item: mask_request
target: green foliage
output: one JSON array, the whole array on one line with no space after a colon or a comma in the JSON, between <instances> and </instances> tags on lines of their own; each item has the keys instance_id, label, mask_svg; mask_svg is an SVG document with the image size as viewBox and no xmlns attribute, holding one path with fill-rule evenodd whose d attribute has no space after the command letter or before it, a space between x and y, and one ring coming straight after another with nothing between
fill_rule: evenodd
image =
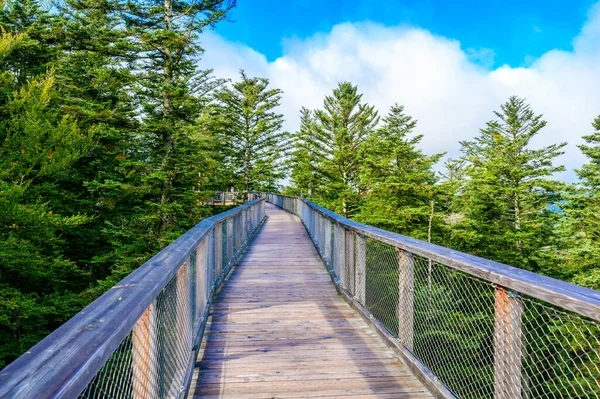
<instances>
[{"instance_id":1,"label":"green foliage","mask_svg":"<svg viewBox=\"0 0 600 399\"><path fill-rule=\"evenodd\" d=\"M330 96L326 96L323 105L323 110L314 110L315 122L311 124L313 145L311 149L314 169L322 183L319 195L322 203L334 211L348 217L356 214L359 206L360 181L359 174L361 160L360 151L365 142L376 126L379 120L378 114L374 107L362 102L362 94L359 94L357 86L353 86L350 82L341 82Z\"/></svg>"},{"instance_id":2,"label":"green foliage","mask_svg":"<svg viewBox=\"0 0 600 399\"><path fill-rule=\"evenodd\" d=\"M194 165L196 176L203 171L199 169L212 162L205 157L206 151L190 151L189 146L203 142L196 129L190 129L206 105L206 95L224 82L212 78L209 71L198 70L196 64L203 51L198 44L198 35L206 28L213 27L226 16L236 2L228 0L215 0L196 2L173 0L151 0L143 2L126 2L123 17L128 33L136 44L137 56L134 63L137 83L134 87L137 100L143 113L143 122L139 132L143 154L144 169L142 182L148 189L144 194L145 205L153 209L153 215L143 215L144 222L155 224L154 228L165 234L171 234L181 224L187 224L199 214L191 212L187 204L194 204L200 198L191 188L197 188L198 182L190 181L190 168L179 169L184 163ZM192 155L192 158L182 159L183 155Z\"/></svg>"},{"instance_id":3,"label":"green foliage","mask_svg":"<svg viewBox=\"0 0 600 399\"><path fill-rule=\"evenodd\" d=\"M7 0L0 9L0 241L0 365L4 366L62 323L204 217L222 210L204 204L214 191L223 188L224 181L218 173L224 150L208 128L207 107L212 100L210 93L224 82L195 66L203 50L197 45L200 32L224 19L235 2L214 1L190 3L181 1L126 2L119 0L66 0L56 3L51 13L35 0Z\"/></svg>"},{"instance_id":4,"label":"green foliage","mask_svg":"<svg viewBox=\"0 0 600 399\"><path fill-rule=\"evenodd\" d=\"M594 192L598 191L600 188L600 116L597 116L591 124L595 131L591 134L582 136L585 141L586 141L587 145L578 145L579 148L588 159L589 163L583 165L583 167L577 173L582 180L585 187Z\"/></svg>"},{"instance_id":5,"label":"green foliage","mask_svg":"<svg viewBox=\"0 0 600 399\"><path fill-rule=\"evenodd\" d=\"M436 196L435 177L431 167L444 155L425 156L417 147L424 136L420 135L412 136L417 123L411 116L405 114L403 106L396 104L390 108L390 112L383 120L383 125L368 137L360 151L360 185L364 193L360 212L356 217L358 221L396 232L423 239L428 239L428 226L432 210L432 204Z\"/></svg>"},{"instance_id":6,"label":"green foliage","mask_svg":"<svg viewBox=\"0 0 600 399\"><path fill-rule=\"evenodd\" d=\"M546 123L540 115L536 115L523 98L511 97L496 114L497 119L490 121L475 140L461 143L465 163L464 178L451 208L455 215L455 223L452 227L453 246L471 253L512 265L539 272L544 268L542 257L547 248L551 248L554 238L553 229L559 218L559 214L548 209L549 204L558 204L564 185L552 179L553 174L564 170L563 166L554 166L554 159L561 154L566 143L553 144L537 149L530 149L530 140L541 132Z\"/></svg>"},{"instance_id":7,"label":"green foliage","mask_svg":"<svg viewBox=\"0 0 600 399\"><path fill-rule=\"evenodd\" d=\"M577 173L581 179L579 185L570 188L564 204L565 215L559 231L560 245L557 255L558 261L565 265L566 273L564 278L568 278L579 284L600 290L600 135L600 116L593 121L592 125L594 133L582 136L586 143L578 146L588 160Z\"/></svg>"},{"instance_id":8,"label":"green foliage","mask_svg":"<svg viewBox=\"0 0 600 399\"><path fill-rule=\"evenodd\" d=\"M36 0L6 0L0 7L0 26L2 30L17 35L22 35L19 45L13 48L10 53L3 53L0 70L10 70L13 80L17 87L25 85L28 80L45 73L52 66L54 61L60 56L61 48L60 43L63 38L60 20L57 16L50 14L47 9Z\"/></svg>"},{"instance_id":9,"label":"green foliage","mask_svg":"<svg viewBox=\"0 0 600 399\"><path fill-rule=\"evenodd\" d=\"M318 147L313 139L313 133L315 129L315 119L312 111L303 107L300 111L300 129L293 136L293 149L289 160L290 176L292 187L288 190L288 194L311 198L322 185L321 176L318 172L317 166L318 162L322 157Z\"/></svg>"},{"instance_id":10,"label":"green foliage","mask_svg":"<svg viewBox=\"0 0 600 399\"><path fill-rule=\"evenodd\" d=\"M282 130L283 116L276 111L283 93L263 78L245 76L231 84L198 67L204 50L199 46L202 31L226 19L235 2L230 0L192 2L181 0L62 0L51 11L35 0L5 0L0 7L0 367L10 362L197 222L219 211L205 204L215 190L274 191L290 169L289 193L307 196L338 213L375 226L416 237L600 290L600 116L593 121L593 132L584 136L585 144L578 146L589 161L577 172L582 182L571 186L555 181L552 175L565 169L554 164L566 144L551 144L532 150L530 141L542 133L546 123L522 98L511 97L472 141L462 142L463 157L446 163L446 172L438 176L432 169L443 154L426 155L418 148L424 137L416 133L417 122L396 104L381 121L374 107L365 103L356 86L343 81L324 100L322 110L300 110L300 128L292 137ZM414 352L421 357L437 352L429 367L443 380L460 389L463 397L476 396L475 385L491 394L493 366L489 352L493 315L482 310L491 308L493 299L489 286L438 265L435 272L425 259L415 258L419 263L415 276L415 315L422 323L414 338ZM591 350L584 343L598 330L585 330L567 315L559 314L562 325L551 325L551 309L540 308L522 321L539 335L532 341L546 359L561 357L566 361L547 364L524 359L524 367L541 380L570 384L568 370L589 365L575 354ZM367 239L367 307L391 331L398 332L398 274L396 249ZM559 397L565 393L552 382L540 384L538 396ZM479 289L469 298L460 288L468 284Z\"/></svg>"},{"instance_id":11,"label":"green foliage","mask_svg":"<svg viewBox=\"0 0 600 399\"><path fill-rule=\"evenodd\" d=\"M285 157L289 148L289 134L281 130L284 116L273 111L280 104L281 90L268 88L269 80L262 78L250 78L241 70L241 80L219 90L214 95L217 102L211 113L211 128L218 133L220 140L225 150L224 167L229 169L228 175L231 176L231 185L246 192L255 191L272 191L276 189L278 180L284 177Z\"/></svg>"},{"instance_id":12,"label":"green foliage","mask_svg":"<svg viewBox=\"0 0 600 399\"><path fill-rule=\"evenodd\" d=\"M75 122L67 116L60 117L51 105L54 79L49 75L28 82L23 88L14 92L0 108L7 117L0 125L0 271L0 297L7 298L0 303L0 367L43 337L70 317L84 303L71 293L85 288L86 271L64 256L65 241L62 235L90 221L87 215L54 213L43 197L37 194L37 189L47 181L72 166L85 150L89 143L88 139L81 135ZM19 40L16 36L4 35L3 40Z\"/></svg>"},{"instance_id":13,"label":"green foliage","mask_svg":"<svg viewBox=\"0 0 600 399\"><path fill-rule=\"evenodd\" d=\"M301 127L295 136L295 149L290 160L292 184L285 192L292 194L308 193L313 200L359 221L593 288L600 288L599 194L600 178L600 116L593 123L595 133L583 137L587 144L579 146L590 161L578 171L582 183L577 186L555 181L553 175L565 169L555 162L567 143L551 144L535 149L530 142L542 132L546 122L521 98L511 97L472 141L462 142L463 157L446 162L445 172L436 176L432 168L442 155L425 155L417 148L423 136L413 134L417 122L405 113L402 106L395 104L379 126L374 109L359 104L360 96L352 85L341 84L325 101L325 111L301 110ZM411 349L437 377L461 397L471 398L492 397L494 393L494 288L486 282L414 255L414 320L418 320ZM524 352L522 371L535 397L563 397L583 394L583 389L595 387L593 376L586 371L593 370L593 342L598 333L596 325L523 297L527 310L523 315ZM366 308L396 337L401 326L398 316L399 290L398 253L395 247L366 238Z\"/></svg>"}]
</instances>

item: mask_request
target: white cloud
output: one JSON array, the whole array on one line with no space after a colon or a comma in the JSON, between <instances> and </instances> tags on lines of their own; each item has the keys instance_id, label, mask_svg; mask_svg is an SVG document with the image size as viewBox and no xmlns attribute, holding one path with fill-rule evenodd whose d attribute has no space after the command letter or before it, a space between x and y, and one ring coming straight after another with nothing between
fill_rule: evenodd
<instances>
[{"instance_id":1,"label":"white cloud","mask_svg":"<svg viewBox=\"0 0 600 399\"><path fill-rule=\"evenodd\" d=\"M404 104L408 112L419 120L418 132L425 135L421 148L430 153L447 151L450 157L459 156L459 140L471 139L510 95L526 97L536 112L543 113L548 125L537 138L535 145L568 141L567 153L559 159L569 170L559 178L575 180L573 169L579 167L584 160L577 147L582 135L591 133L591 122L600 112L600 2L590 9L587 21L573 43L573 51L552 50L528 63L527 67L515 68L505 65L492 70L485 69L494 53L489 49L462 49L459 41L435 35L425 30L409 26L387 27L373 23L346 23L334 26L330 32L317 34L305 39L286 39L284 56L270 62L263 55L240 43L229 42L213 32L206 33L202 38L206 53L203 62L205 68L214 68L216 76L237 79L239 69L245 69L250 75L268 77L273 86L284 90L281 112L286 116L285 128L293 132L299 125L298 111L302 105L311 108L321 107L323 98L341 81L348 80L358 85L366 101L376 105L383 115L394 102Z\"/></svg>"}]
</instances>

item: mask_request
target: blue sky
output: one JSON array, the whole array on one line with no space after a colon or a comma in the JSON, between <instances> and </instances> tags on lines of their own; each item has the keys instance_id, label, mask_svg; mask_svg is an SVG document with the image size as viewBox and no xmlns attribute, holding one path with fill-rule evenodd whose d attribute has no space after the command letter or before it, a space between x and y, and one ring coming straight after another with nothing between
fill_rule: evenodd
<instances>
[{"instance_id":1,"label":"blue sky","mask_svg":"<svg viewBox=\"0 0 600 399\"><path fill-rule=\"evenodd\" d=\"M341 81L349 81L357 85L365 101L375 106L383 116L392 104L399 103L418 121L416 132L424 135L420 147L428 154L446 152L449 158L460 156L460 140L471 140L511 95L524 96L536 113L541 114L548 123L532 144L533 148L553 143L568 142L566 153L557 160L568 169L558 177L570 181L575 179L574 170L586 161L577 147L582 141L581 136L592 133L591 121L600 114L600 1L483 0L478 2L464 0L419 2L413 0L378 2L355 0L342 2L306 0L301 2L254 0L240 0L232 16L234 23L221 23L215 31L206 31L200 39L206 50L201 67L213 69L216 76L236 80L242 68L250 75L268 78L272 86L284 90L279 110L285 117L284 129L295 131L299 125L298 111L302 106L313 109L322 107L323 98Z\"/></svg>"},{"instance_id":2,"label":"blue sky","mask_svg":"<svg viewBox=\"0 0 600 399\"><path fill-rule=\"evenodd\" d=\"M495 55L492 64L489 57L483 62L488 68L505 64L515 67L529 65L530 61L553 49L572 50L571 41L578 33L586 19L586 15L593 2L585 0L487 0L483 1L457 0L418 1L412 0L392 1L345 0L335 1L311 0L299 1L240 0L232 15L233 23L224 23L218 26L217 33L230 40L241 42L262 53L271 61L284 54L286 38L306 38L317 32L328 32L334 25L345 22L373 21L388 26L406 24L423 28L437 34L459 40L464 49L492 49Z\"/></svg>"}]
</instances>

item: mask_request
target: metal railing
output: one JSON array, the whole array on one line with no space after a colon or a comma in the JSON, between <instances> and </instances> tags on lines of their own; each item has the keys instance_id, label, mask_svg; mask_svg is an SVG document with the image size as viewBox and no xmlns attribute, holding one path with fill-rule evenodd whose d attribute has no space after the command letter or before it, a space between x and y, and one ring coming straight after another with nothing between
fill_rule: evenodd
<instances>
[{"instance_id":1,"label":"metal railing","mask_svg":"<svg viewBox=\"0 0 600 399\"><path fill-rule=\"evenodd\" d=\"M204 202L211 205L223 205L240 203L244 200L248 202L258 198L258 194L251 192L245 192L237 191L239 192L231 191L216 191L214 196L207 201Z\"/></svg>"},{"instance_id":2,"label":"metal railing","mask_svg":"<svg viewBox=\"0 0 600 399\"><path fill-rule=\"evenodd\" d=\"M264 199L257 199L244 205L204 220L183 235L15 361L0 372L0 398L126 398L139 399L184 397L190 384L194 364L203 334L212 297L265 218Z\"/></svg>"},{"instance_id":3,"label":"metal railing","mask_svg":"<svg viewBox=\"0 0 600 399\"><path fill-rule=\"evenodd\" d=\"M388 340L409 366L433 392L442 397L475 398L600 398L600 292L585 288L404 236L354 222L304 199L273 194L265 194L268 201L300 217L342 295L368 318Z\"/></svg>"},{"instance_id":4,"label":"metal railing","mask_svg":"<svg viewBox=\"0 0 600 399\"><path fill-rule=\"evenodd\" d=\"M242 195L242 193L234 192L230 192L216 191L214 197L210 198L209 203L212 205L219 204L224 205L227 203L234 203L237 199L238 197Z\"/></svg>"}]
</instances>

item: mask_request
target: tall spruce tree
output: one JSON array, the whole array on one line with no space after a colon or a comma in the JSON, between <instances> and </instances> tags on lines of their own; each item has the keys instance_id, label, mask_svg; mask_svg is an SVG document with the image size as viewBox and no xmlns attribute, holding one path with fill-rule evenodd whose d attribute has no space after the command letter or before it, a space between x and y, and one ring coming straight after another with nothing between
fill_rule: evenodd
<instances>
[{"instance_id":1,"label":"tall spruce tree","mask_svg":"<svg viewBox=\"0 0 600 399\"><path fill-rule=\"evenodd\" d=\"M313 197L321 187L320 177L317 171L317 163L322 157L317 146L314 145L315 124L314 115L312 111L306 108L302 107L300 111L300 127L293 137L293 150L289 162L291 172L290 177L292 185L288 190L290 193L309 198Z\"/></svg>"},{"instance_id":2,"label":"tall spruce tree","mask_svg":"<svg viewBox=\"0 0 600 399\"><path fill-rule=\"evenodd\" d=\"M144 119L145 157L149 160L143 183L150 189L145 199L157 209L154 219L144 216L145 221L154 225L162 232L172 231L175 226L182 224L177 218L189 222L190 214L188 204L195 204L197 197L193 186L177 183L182 177L179 172L180 152L185 152L184 147L191 141L189 125L195 122L201 113L204 103L202 97L209 91L220 85L220 81L210 79L210 71L199 70L196 65L204 50L198 45L198 36L205 28L211 28L224 19L235 4L235 0L186 1L180 0L146 0L137 2L126 2L124 12L126 24L139 46L139 60L136 65L138 88L136 94L140 102ZM190 158L186 162L194 162Z\"/></svg>"},{"instance_id":3,"label":"tall spruce tree","mask_svg":"<svg viewBox=\"0 0 600 399\"><path fill-rule=\"evenodd\" d=\"M594 133L582 136L586 143L578 146L588 160L577 173L580 179L579 187L572 187L569 195L563 206L566 213L562 227L559 231L562 239L563 247L559 254L559 261L568 267L567 273L556 277L567 278L579 284L600 290L600 115L594 119L592 125Z\"/></svg>"},{"instance_id":4,"label":"tall spruce tree","mask_svg":"<svg viewBox=\"0 0 600 399\"><path fill-rule=\"evenodd\" d=\"M270 89L268 80L263 78L250 78L241 70L241 80L219 90L215 93L216 105L213 110L212 128L219 134L224 150L225 164L229 169L233 187L246 192L275 190L279 180L285 176L285 158L290 146L289 134L281 130L284 116L275 112L279 105L282 91L278 89Z\"/></svg>"},{"instance_id":5,"label":"tall spruce tree","mask_svg":"<svg viewBox=\"0 0 600 399\"><path fill-rule=\"evenodd\" d=\"M361 187L364 191L364 196L357 219L362 222L417 238L426 239L430 236L430 221L433 217L431 208L435 200L435 176L432 167L444 154L437 154L429 157L416 148L424 136L413 134L418 122L404 112L404 106L394 104L383 121L383 126L375 130L366 140L361 151L360 175Z\"/></svg>"},{"instance_id":6,"label":"tall spruce tree","mask_svg":"<svg viewBox=\"0 0 600 399\"><path fill-rule=\"evenodd\" d=\"M127 64L134 60L136 55L120 14L118 0L64 0L56 5L61 17L61 27L64 39L61 45L64 52L55 64L57 99L63 112L77 121L82 133L93 138L93 143L88 152L78 159L71 169L55 177L51 182L55 190L46 189L43 194L57 211L65 213L80 212L92 216L92 221L71 231L64 239L69 243L65 254L89 270L89 285L93 286L97 280L106 278L119 262L120 257L114 256L115 248L107 228L108 224L129 225L132 218L132 210L141 205L138 192L133 195L123 188L132 187L133 179L129 178L133 138L140 122L135 118L133 99L131 93L133 78Z\"/></svg>"},{"instance_id":7,"label":"tall spruce tree","mask_svg":"<svg viewBox=\"0 0 600 399\"><path fill-rule=\"evenodd\" d=\"M87 287L86 272L65 256L65 234L90 220L84 215L55 212L43 194L48 180L70 168L81 155L87 152L89 141L81 133L73 119L62 115L55 102L55 79L50 73L29 79L19 89L11 91L18 79L19 71L11 69L0 71L0 91L8 94L0 102L0 114L4 116L0 123L0 368L15 358L65 321L85 304L76 294ZM0 35L0 63L12 58L12 52L24 51L30 44L28 35L3 31Z\"/></svg>"},{"instance_id":8,"label":"tall spruce tree","mask_svg":"<svg viewBox=\"0 0 600 399\"><path fill-rule=\"evenodd\" d=\"M322 202L331 209L347 217L352 216L358 212L360 194L359 181L359 172L361 161L361 148L380 120L374 107L362 102L362 94L358 94L358 88L349 82L341 82L331 95L325 98L322 110L315 110L314 141L315 149L314 153L317 157L317 172L323 180L323 189Z\"/></svg>"},{"instance_id":9,"label":"tall spruce tree","mask_svg":"<svg viewBox=\"0 0 600 399\"><path fill-rule=\"evenodd\" d=\"M541 115L536 115L523 98L511 97L496 114L497 119L490 121L474 140L461 142L464 158L467 163L464 173L465 180L460 188L460 196L455 200L454 212L463 216L453 228L454 238L459 249L519 267L535 271L543 271L543 259L554 240L553 229L560 214L549 209L550 205L560 200L562 185L552 178L555 173L563 171L565 167L555 165L555 158L562 154L565 143L553 144L537 149L530 149L530 140L540 133L546 124Z\"/></svg>"},{"instance_id":10,"label":"tall spruce tree","mask_svg":"<svg viewBox=\"0 0 600 399\"><path fill-rule=\"evenodd\" d=\"M576 172L582 181L583 185L590 190L590 193L596 193L600 192L600 115L591 123L594 130L592 134L583 136L583 138L587 144L578 145L578 147L588 159L590 161L583 165L581 169Z\"/></svg>"}]
</instances>

